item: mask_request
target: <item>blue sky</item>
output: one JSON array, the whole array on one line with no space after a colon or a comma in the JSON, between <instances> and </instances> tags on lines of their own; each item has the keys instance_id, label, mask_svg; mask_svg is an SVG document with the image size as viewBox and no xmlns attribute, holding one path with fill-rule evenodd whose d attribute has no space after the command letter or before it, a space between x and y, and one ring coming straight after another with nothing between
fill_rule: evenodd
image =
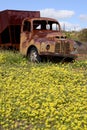
<instances>
[{"instance_id":1,"label":"blue sky","mask_svg":"<svg viewBox=\"0 0 87 130\"><path fill-rule=\"evenodd\" d=\"M0 11L7 9L24 10L40 11L41 15L41 16L50 17L57 19L60 23L63 28L64 26L66 30L78 30L83 28L87 28L87 0L80 0L82 1L78 0L2 0L1 4L0 5Z\"/></svg>"}]
</instances>

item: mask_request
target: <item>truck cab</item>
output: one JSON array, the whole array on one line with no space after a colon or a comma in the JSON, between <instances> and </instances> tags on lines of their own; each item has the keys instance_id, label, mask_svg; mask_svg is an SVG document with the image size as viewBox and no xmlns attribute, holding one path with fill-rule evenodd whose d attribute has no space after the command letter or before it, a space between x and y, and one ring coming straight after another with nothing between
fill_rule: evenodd
<instances>
[{"instance_id":1,"label":"truck cab","mask_svg":"<svg viewBox=\"0 0 87 130\"><path fill-rule=\"evenodd\" d=\"M49 57L53 58L56 57L69 58L73 60L76 58L77 51L76 44L73 40L68 39L65 34L61 31L61 27L58 21L54 19L50 18L46 18L41 17L37 18L25 18L22 23L21 29L20 40L20 53L28 57L29 60L33 62L40 62L42 57Z\"/></svg>"}]
</instances>

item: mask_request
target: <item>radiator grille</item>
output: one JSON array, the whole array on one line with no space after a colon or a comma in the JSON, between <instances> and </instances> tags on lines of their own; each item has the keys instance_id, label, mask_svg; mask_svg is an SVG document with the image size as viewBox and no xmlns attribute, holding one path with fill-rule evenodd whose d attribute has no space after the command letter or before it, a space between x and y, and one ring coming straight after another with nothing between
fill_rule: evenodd
<instances>
[{"instance_id":1,"label":"radiator grille","mask_svg":"<svg viewBox=\"0 0 87 130\"><path fill-rule=\"evenodd\" d=\"M55 53L70 54L68 53L70 53L70 43L69 42L65 43L65 41L61 41L61 43L56 43L55 48Z\"/></svg>"}]
</instances>

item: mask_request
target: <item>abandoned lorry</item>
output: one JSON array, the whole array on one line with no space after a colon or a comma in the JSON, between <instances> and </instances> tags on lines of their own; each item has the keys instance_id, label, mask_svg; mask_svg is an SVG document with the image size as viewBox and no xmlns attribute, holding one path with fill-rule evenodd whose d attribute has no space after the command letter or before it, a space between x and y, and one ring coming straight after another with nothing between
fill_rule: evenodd
<instances>
[{"instance_id":1,"label":"abandoned lorry","mask_svg":"<svg viewBox=\"0 0 87 130\"><path fill-rule=\"evenodd\" d=\"M21 54L28 57L30 61L35 62L40 62L42 57L51 57L51 58L55 57L69 58L73 60L77 57L77 52L76 43L72 40L67 38L65 34L62 33L60 24L59 23L57 20L50 18L40 17L40 12L38 11L29 11L11 10L5 10L0 12L0 48L13 49L19 50Z\"/></svg>"}]
</instances>

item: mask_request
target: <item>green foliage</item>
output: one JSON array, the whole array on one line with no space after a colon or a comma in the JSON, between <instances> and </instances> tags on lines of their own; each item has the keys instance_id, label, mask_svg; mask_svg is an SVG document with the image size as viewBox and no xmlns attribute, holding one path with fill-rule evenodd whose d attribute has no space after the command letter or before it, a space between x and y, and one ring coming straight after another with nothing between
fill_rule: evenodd
<instances>
[{"instance_id":1,"label":"green foliage","mask_svg":"<svg viewBox=\"0 0 87 130\"><path fill-rule=\"evenodd\" d=\"M73 31L69 32L71 31L65 32L65 33L67 37L68 38L79 41L84 42L86 42L87 44L87 29L83 29L83 30L76 32L78 31Z\"/></svg>"},{"instance_id":2,"label":"green foliage","mask_svg":"<svg viewBox=\"0 0 87 130\"><path fill-rule=\"evenodd\" d=\"M0 52L0 130L87 130L87 70L87 61L79 61L72 63L67 64L47 63L36 64L30 63L18 53L17 54L10 52Z\"/></svg>"},{"instance_id":3,"label":"green foliage","mask_svg":"<svg viewBox=\"0 0 87 130\"><path fill-rule=\"evenodd\" d=\"M78 38L79 32L73 31L67 31L69 32L65 32L65 33L67 37L68 38L79 41L79 36Z\"/></svg>"},{"instance_id":4,"label":"green foliage","mask_svg":"<svg viewBox=\"0 0 87 130\"><path fill-rule=\"evenodd\" d=\"M82 29L84 30L81 30L78 36L80 41L87 42L87 29Z\"/></svg>"},{"instance_id":5,"label":"green foliage","mask_svg":"<svg viewBox=\"0 0 87 130\"><path fill-rule=\"evenodd\" d=\"M18 51L12 52L14 51L5 51L7 50L3 51L3 49L0 53L0 64L11 65L18 65L19 63L19 65L23 63L23 62L27 62L28 61L24 58L22 56Z\"/></svg>"},{"instance_id":6,"label":"green foliage","mask_svg":"<svg viewBox=\"0 0 87 130\"><path fill-rule=\"evenodd\" d=\"M70 34L72 33L68 32L64 31L64 32L67 37L67 38L71 38Z\"/></svg>"}]
</instances>

